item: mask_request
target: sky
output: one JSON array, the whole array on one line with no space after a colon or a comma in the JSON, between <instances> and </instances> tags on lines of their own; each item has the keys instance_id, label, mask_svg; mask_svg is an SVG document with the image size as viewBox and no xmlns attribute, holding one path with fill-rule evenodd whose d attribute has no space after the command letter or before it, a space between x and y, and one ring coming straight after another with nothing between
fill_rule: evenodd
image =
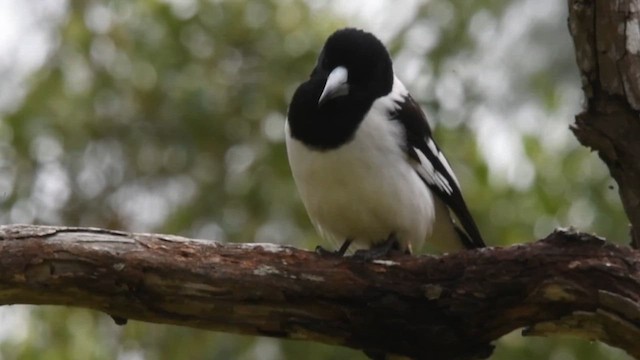
<instances>
[{"instance_id":1,"label":"sky","mask_svg":"<svg viewBox=\"0 0 640 360\"><path fill-rule=\"evenodd\" d=\"M0 88L0 110L12 109L19 104L19 100L24 94L24 84L26 77L41 66L45 60L48 53L53 47L55 42L52 25L61 20L63 16L66 0L44 0L26 1L0 0L0 77L2 81ZM55 21L43 21L50 18Z\"/></svg>"}]
</instances>

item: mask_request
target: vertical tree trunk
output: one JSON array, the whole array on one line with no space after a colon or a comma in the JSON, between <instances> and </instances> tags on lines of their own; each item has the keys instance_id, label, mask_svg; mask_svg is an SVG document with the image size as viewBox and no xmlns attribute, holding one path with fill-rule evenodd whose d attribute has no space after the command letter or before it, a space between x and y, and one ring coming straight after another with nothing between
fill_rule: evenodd
<instances>
[{"instance_id":1,"label":"vertical tree trunk","mask_svg":"<svg viewBox=\"0 0 640 360\"><path fill-rule=\"evenodd\" d=\"M609 169L611 174L619 186L619 192L625 210L631 224L631 234L633 247L639 248L640 242L640 47L640 1L636 0L611 1L607 0L569 0L569 28L574 41L577 63L580 70L587 108L577 116L572 130L582 144L596 150Z\"/></svg>"}]
</instances>

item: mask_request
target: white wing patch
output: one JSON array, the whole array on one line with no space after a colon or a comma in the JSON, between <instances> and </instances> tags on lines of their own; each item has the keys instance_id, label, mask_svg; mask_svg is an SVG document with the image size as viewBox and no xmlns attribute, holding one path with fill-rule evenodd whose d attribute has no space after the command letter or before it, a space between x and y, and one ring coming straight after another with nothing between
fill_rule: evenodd
<instances>
[{"instance_id":1,"label":"white wing patch","mask_svg":"<svg viewBox=\"0 0 640 360\"><path fill-rule=\"evenodd\" d=\"M432 153L436 155L450 176L455 182L458 188L460 188L460 185L458 180L444 155L437 147L433 139L429 138L427 142L427 144Z\"/></svg>"},{"instance_id":2,"label":"white wing patch","mask_svg":"<svg viewBox=\"0 0 640 360\"><path fill-rule=\"evenodd\" d=\"M442 174L435 170L435 168L422 151L414 147L413 149L418 156L420 163L414 165L419 175L428 183L436 186L440 189L446 193L450 195L453 193L453 188L449 182ZM440 157L442 154L438 152L435 153ZM448 164L444 167L448 168Z\"/></svg>"}]
</instances>

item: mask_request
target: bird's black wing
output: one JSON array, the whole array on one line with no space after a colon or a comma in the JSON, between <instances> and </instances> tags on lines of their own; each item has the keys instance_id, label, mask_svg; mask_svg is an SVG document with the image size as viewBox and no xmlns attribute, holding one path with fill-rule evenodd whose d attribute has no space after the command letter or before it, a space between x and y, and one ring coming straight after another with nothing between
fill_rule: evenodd
<instances>
[{"instance_id":1,"label":"bird's black wing","mask_svg":"<svg viewBox=\"0 0 640 360\"><path fill-rule=\"evenodd\" d=\"M460 229L456 228L466 248L477 248L486 246L464 200L457 180L449 164L433 139L426 117L418 104L407 94L397 104L393 119L400 122L405 129L406 143L406 150L409 156L417 163L416 171L425 183L449 208L455 215L459 221L464 233Z\"/></svg>"}]
</instances>

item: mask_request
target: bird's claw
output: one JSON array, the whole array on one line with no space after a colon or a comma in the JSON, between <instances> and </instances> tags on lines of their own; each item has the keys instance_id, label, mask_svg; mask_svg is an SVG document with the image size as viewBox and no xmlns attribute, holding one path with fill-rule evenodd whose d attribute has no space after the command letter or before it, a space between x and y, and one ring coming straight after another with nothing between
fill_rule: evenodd
<instances>
[{"instance_id":1,"label":"bird's claw","mask_svg":"<svg viewBox=\"0 0 640 360\"><path fill-rule=\"evenodd\" d=\"M400 242L394 234L392 234L383 242L375 245L368 249L360 249L355 252L352 258L364 261L372 261L377 259L389 257L390 255L397 254L406 254L407 252L401 250Z\"/></svg>"},{"instance_id":2,"label":"bird's claw","mask_svg":"<svg viewBox=\"0 0 640 360\"><path fill-rule=\"evenodd\" d=\"M329 250L326 249L319 245L314 249L315 253L323 257L327 257L334 256L339 257L343 255L339 254L338 250L333 251Z\"/></svg>"},{"instance_id":3,"label":"bird's claw","mask_svg":"<svg viewBox=\"0 0 640 360\"><path fill-rule=\"evenodd\" d=\"M352 241L351 239L346 239L338 250L332 251L324 249L321 245L316 246L315 251L318 255L326 257L327 256L332 256L341 257L345 254L349 247Z\"/></svg>"}]
</instances>

